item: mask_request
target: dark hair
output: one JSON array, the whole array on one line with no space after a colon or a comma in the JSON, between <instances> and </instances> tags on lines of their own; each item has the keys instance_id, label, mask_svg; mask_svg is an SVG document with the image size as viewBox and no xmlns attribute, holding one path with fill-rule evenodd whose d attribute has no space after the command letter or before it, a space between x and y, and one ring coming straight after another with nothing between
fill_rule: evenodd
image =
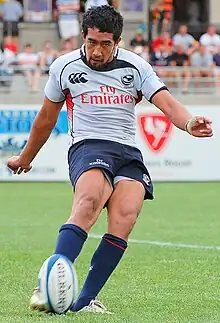
<instances>
[{"instance_id":1,"label":"dark hair","mask_svg":"<svg viewBox=\"0 0 220 323\"><path fill-rule=\"evenodd\" d=\"M84 14L82 24L82 29L85 36L88 34L88 28L95 28L99 29L100 32L105 32L112 33L113 35L113 40L115 41L119 40L120 37L122 33L123 25L123 18L120 13L116 11L113 7L107 5L103 5L103 6L92 7Z\"/></svg>"}]
</instances>

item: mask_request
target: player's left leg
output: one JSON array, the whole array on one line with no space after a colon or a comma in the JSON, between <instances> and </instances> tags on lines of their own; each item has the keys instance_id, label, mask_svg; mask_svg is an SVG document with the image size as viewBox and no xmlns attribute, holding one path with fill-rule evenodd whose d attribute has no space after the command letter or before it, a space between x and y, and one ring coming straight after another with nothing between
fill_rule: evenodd
<instances>
[{"instance_id":1,"label":"player's left leg","mask_svg":"<svg viewBox=\"0 0 220 323\"><path fill-rule=\"evenodd\" d=\"M137 217L141 209L145 195L145 189L142 183L135 180L122 180L117 183L114 191L108 202L108 232L104 235L100 244L95 252L91 261L91 264L89 272L82 290L73 308L73 311L78 311L92 303L116 267L120 261L127 247L127 243L129 235L135 225Z\"/></svg>"}]
</instances>

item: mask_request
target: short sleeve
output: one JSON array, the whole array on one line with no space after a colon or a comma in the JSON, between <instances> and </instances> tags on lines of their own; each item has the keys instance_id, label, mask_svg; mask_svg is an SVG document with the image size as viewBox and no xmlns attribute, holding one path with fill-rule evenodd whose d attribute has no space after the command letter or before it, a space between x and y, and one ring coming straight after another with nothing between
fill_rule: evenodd
<instances>
[{"instance_id":1,"label":"short sleeve","mask_svg":"<svg viewBox=\"0 0 220 323\"><path fill-rule=\"evenodd\" d=\"M146 62L145 61L142 65L142 69L140 72L141 82L141 86L140 90L143 94L146 99L151 102L155 94L162 90L168 90L168 89L165 85L160 79L154 71L150 64Z\"/></svg>"},{"instance_id":2,"label":"short sleeve","mask_svg":"<svg viewBox=\"0 0 220 323\"><path fill-rule=\"evenodd\" d=\"M192 45L194 44L195 40L193 36L191 35L189 35L189 44Z\"/></svg>"},{"instance_id":3,"label":"short sleeve","mask_svg":"<svg viewBox=\"0 0 220 323\"><path fill-rule=\"evenodd\" d=\"M49 74L49 78L46 84L44 91L45 95L50 101L55 102L61 102L65 100L65 96L61 88L61 87L59 79L60 74L58 69L58 72L52 63Z\"/></svg>"},{"instance_id":4,"label":"short sleeve","mask_svg":"<svg viewBox=\"0 0 220 323\"><path fill-rule=\"evenodd\" d=\"M179 38L177 33L175 36L174 34L173 41L173 45L176 46L177 46L179 42Z\"/></svg>"},{"instance_id":5,"label":"short sleeve","mask_svg":"<svg viewBox=\"0 0 220 323\"><path fill-rule=\"evenodd\" d=\"M23 8L21 4L19 2L18 10L19 16L22 16L23 14Z\"/></svg>"}]
</instances>

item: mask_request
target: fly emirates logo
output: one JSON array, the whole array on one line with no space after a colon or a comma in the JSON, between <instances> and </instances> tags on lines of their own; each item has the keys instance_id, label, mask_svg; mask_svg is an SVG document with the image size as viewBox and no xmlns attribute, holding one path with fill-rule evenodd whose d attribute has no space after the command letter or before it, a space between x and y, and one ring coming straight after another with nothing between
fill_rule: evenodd
<instances>
[{"instance_id":1,"label":"fly emirates logo","mask_svg":"<svg viewBox=\"0 0 220 323\"><path fill-rule=\"evenodd\" d=\"M118 105L118 104L122 105L127 104L131 104L135 102L135 98L131 95L127 94L118 94L116 93L116 89L113 87L106 86L102 85L100 88L101 93L98 95L92 95L85 93L80 95L81 102L82 104L99 105Z\"/></svg>"}]
</instances>

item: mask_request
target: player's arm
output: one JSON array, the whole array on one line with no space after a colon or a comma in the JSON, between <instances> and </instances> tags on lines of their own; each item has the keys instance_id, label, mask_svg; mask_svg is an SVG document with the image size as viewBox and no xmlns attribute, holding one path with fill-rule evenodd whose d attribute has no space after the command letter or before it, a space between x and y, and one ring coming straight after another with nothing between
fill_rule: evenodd
<instances>
[{"instance_id":1,"label":"player's arm","mask_svg":"<svg viewBox=\"0 0 220 323\"><path fill-rule=\"evenodd\" d=\"M166 90L161 90L152 97L152 103L160 109L175 126L182 130L186 131L192 135L196 137L211 137L213 134L211 125L212 123L209 118L199 116L193 117L192 116L183 104L178 101Z\"/></svg>"},{"instance_id":2,"label":"player's arm","mask_svg":"<svg viewBox=\"0 0 220 323\"><path fill-rule=\"evenodd\" d=\"M49 78L45 87L45 98L42 106L34 121L29 138L23 150L19 156L15 156L9 159L7 164L10 169L16 174L21 174L24 170L24 172L28 172L32 168L31 163L48 139L52 131L56 124L60 110L61 110L65 100L65 95L62 90L60 82L60 72L59 59L53 63L50 70L50 74Z\"/></svg>"},{"instance_id":3,"label":"player's arm","mask_svg":"<svg viewBox=\"0 0 220 323\"><path fill-rule=\"evenodd\" d=\"M46 96L45 98L42 107L36 117L33 124L29 138L26 145L24 149L20 155L20 160L26 164L30 164L40 150L48 139L57 122L58 117L64 103L64 102L57 103L50 101Z\"/></svg>"},{"instance_id":4,"label":"player's arm","mask_svg":"<svg viewBox=\"0 0 220 323\"><path fill-rule=\"evenodd\" d=\"M180 129L186 131L192 135L198 137L209 137L213 136L211 124L211 120L205 117L192 117L191 115L184 105L177 101L169 92L167 88L164 83L160 80L149 64L144 62L141 67L140 76L141 74L141 79L140 90L144 95L146 99L152 103L161 110L174 125Z\"/></svg>"},{"instance_id":5,"label":"player's arm","mask_svg":"<svg viewBox=\"0 0 220 323\"><path fill-rule=\"evenodd\" d=\"M186 130L186 126L188 121L193 117L185 107L184 105L179 102L166 90L162 90L155 94L151 100L152 103L162 111L173 124L177 127L182 130Z\"/></svg>"}]
</instances>

